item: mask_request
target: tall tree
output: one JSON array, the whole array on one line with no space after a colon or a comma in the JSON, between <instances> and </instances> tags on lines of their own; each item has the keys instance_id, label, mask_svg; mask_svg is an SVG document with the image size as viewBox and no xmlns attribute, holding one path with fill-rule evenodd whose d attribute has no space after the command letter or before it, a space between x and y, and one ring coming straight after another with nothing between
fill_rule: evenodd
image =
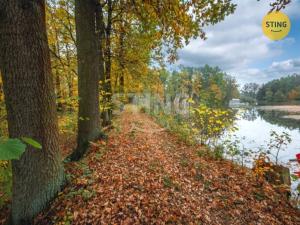
<instances>
[{"instance_id":1,"label":"tall tree","mask_svg":"<svg viewBox=\"0 0 300 225\"><path fill-rule=\"evenodd\" d=\"M60 189L63 179L63 171L58 142L58 128L56 114L55 96L53 82L51 74L49 50L47 40L45 20L45 3L43 0L37 1L0 0L0 66L2 74L7 114L9 134L10 138L26 137L30 137L41 143L42 147L40 151L28 146L26 151L19 160L12 161L13 180L11 220L11 224L31 224L34 216L41 211Z\"/></svg>"},{"instance_id":2,"label":"tall tree","mask_svg":"<svg viewBox=\"0 0 300 225\"><path fill-rule=\"evenodd\" d=\"M73 110L77 103L77 99L75 98L77 87L76 89L77 75L77 58L75 32L75 23L74 0L48 0L46 7L46 16L48 39L50 50L52 72L56 79L56 90L58 110L66 109L68 105L68 110Z\"/></svg>"},{"instance_id":3,"label":"tall tree","mask_svg":"<svg viewBox=\"0 0 300 225\"><path fill-rule=\"evenodd\" d=\"M244 85L241 91L241 100L248 103L252 104L256 103L256 100L257 94L259 90L259 85L255 83L248 83Z\"/></svg>"},{"instance_id":4,"label":"tall tree","mask_svg":"<svg viewBox=\"0 0 300 225\"><path fill-rule=\"evenodd\" d=\"M102 121L104 126L110 124L111 122L112 115L111 104L112 91L111 82L111 74L112 56L111 43L112 23L113 11L114 5L112 0L107 0L107 19L105 30L105 70L104 89L105 93L104 100L105 105L107 105L103 111L102 114Z\"/></svg>"},{"instance_id":5,"label":"tall tree","mask_svg":"<svg viewBox=\"0 0 300 225\"><path fill-rule=\"evenodd\" d=\"M109 103L111 93L116 90L123 91L129 83L135 83L139 79L136 72L140 70L137 65L142 64L138 58L141 54L145 56L151 51L151 59L162 59L168 57L162 57L162 52L168 54L170 62L176 60L176 50L184 46L191 38L200 37L204 39L205 35L202 29L205 25L214 24L222 20L234 11L235 5L229 0L218 0L199 1L189 0L185 1L173 0L158 1L128 0L114 1L108 0L105 7L106 37L106 84L107 100ZM137 51L134 51L134 55L137 56L137 62L132 63L129 57L131 46L137 46ZM146 42L151 41L150 46L146 43L141 44L133 41L133 37L137 41L142 36L146 37ZM111 83L115 83L115 87L119 82L119 88L112 89ZM140 30L139 35L133 35L135 30ZM134 78L134 82L130 82L130 78ZM130 72L135 70L133 74ZM148 60L149 64L151 60Z\"/></svg>"},{"instance_id":6,"label":"tall tree","mask_svg":"<svg viewBox=\"0 0 300 225\"><path fill-rule=\"evenodd\" d=\"M100 39L96 29L97 27L96 23L98 8L97 1L91 0L76 0L75 5L76 39L77 42L78 76L79 109L78 116L78 125L77 148L70 156L71 160L79 160L84 155L88 148L89 142L99 137L100 131L100 122L99 99L99 89L100 73L101 69L100 64L99 43Z\"/></svg>"}]
</instances>

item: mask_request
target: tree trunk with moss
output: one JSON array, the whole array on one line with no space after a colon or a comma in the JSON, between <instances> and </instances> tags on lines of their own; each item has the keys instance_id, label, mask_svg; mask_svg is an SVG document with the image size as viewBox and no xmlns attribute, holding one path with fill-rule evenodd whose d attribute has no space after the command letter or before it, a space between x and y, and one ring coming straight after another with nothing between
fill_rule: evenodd
<instances>
[{"instance_id":1,"label":"tree trunk with moss","mask_svg":"<svg viewBox=\"0 0 300 225\"><path fill-rule=\"evenodd\" d=\"M7 114L9 134L11 138L29 137L39 142L42 146L42 150L38 150L28 146L20 160L14 160L12 163L13 181L11 215L10 224L31 224L34 218L60 190L63 180L63 170L58 140L58 127L57 123L56 110L54 86L51 74L50 59L46 33L45 16L45 1L24 1L12 0L8 1L0 0L0 66L2 74Z\"/></svg>"}]
</instances>

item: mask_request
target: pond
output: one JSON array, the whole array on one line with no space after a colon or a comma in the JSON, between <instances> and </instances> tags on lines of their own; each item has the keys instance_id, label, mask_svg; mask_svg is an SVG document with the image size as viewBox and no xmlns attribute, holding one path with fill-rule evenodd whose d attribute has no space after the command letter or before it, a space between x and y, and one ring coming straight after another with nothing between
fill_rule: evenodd
<instances>
[{"instance_id":1,"label":"pond","mask_svg":"<svg viewBox=\"0 0 300 225\"><path fill-rule=\"evenodd\" d=\"M290 159L295 159L295 155L300 152L300 122L299 120L284 118L284 116L286 113L278 111L269 111L259 110L255 108L250 109L237 109L236 120L236 127L239 129L232 134L236 135L240 139L245 148L255 150L259 150L262 146L262 148L266 149L270 139L270 135L271 131L275 131L279 134L285 132L289 134L292 140L290 144L288 144L285 150L279 153L279 163L284 164L289 163Z\"/></svg>"},{"instance_id":2,"label":"pond","mask_svg":"<svg viewBox=\"0 0 300 225\"><path fill-rule=\"evenodd\" d=\"M235 135L238 140L240 141L244 148L257 151L261 148L266 150L270 139L270 134L272 130L279 134L285 132L289 134L292 140L288 145L284 151L280 151L278 160L280 164L287 164L291 159L295 159L297 153L300 153L300 117L298 120L289 118L284 118L285 116L290 114L300 116L300 110L300 106L281 106L277 107L271 106L266 106L267 109L262 109L262 107L255 108L234 108L236 120L235 121L235 126L239 129L230 135ZM180 108L179 104L175 105L176 113L182 115L189 115L189 107L187 102L183 102ZM168 104L165 110L170 113L170 104ZM226 135L224 135L222 139L226 139ZM289 109L293 109L295 111L288 111ZM156 111L159 112L159 108L158 106ZM149 103L144 105L147 107ZM282 111L286 107L286 111ZM277 110L272 110L274 108Z\"/></svg>"},{"instance_id":3,"label":"pond","mask_svg":"<svg viewBox=\"0 0 300 225\"><path fill-rule=\"evenodd\" d=\"M249 109L236 109L236 118L235 125L238 129L231 135L234 135L240 140L241 144L244 148L249 149L256 151L260 149L267 149L268 144L270 140L270 134L272 130L279 134L285 132L289 134L292 141L288 144L284 150L279 152L278 160L279 164L284 165L290 168L291 173L294 173L296 171L300 171L300 167L298 163L292 161L296 158L296 154L300 152L300 120L297 120L288 118L284 118L287 114L287 112L278 111L262 110L255 108ZM292 185L291 188L294 194L296 189L300 182L299 181L292 181ZM253 158L248 159L248 166L252 167L253 163ZM275 158L271 156L271 160L275 161ZM274 151L270 153L276 154Z\"/></svg>"}]
</instances>

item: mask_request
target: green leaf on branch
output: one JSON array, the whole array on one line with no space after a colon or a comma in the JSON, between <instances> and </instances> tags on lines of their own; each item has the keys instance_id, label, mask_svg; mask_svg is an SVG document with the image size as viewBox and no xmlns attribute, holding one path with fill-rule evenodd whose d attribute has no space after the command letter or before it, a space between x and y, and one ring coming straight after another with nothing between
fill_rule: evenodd
<instances>
[{"instance_id":1,"label":"green leaf on branch","mask_svg":"<svg viewBox=\"0 0 300 225\"><path fill-rule=\"evenodd\" d=\"M33 147L37 149L42 149L42 145L36 141L31 138L26 137L22 137L21 140L25 143L32 146Z\"/></svg>"},{"instance_id":2,"label":"green leaf on branch","mask_svg":"<svg viewBox=\"0 0 300 225\"><path fill-rule=\"evenodd\" d=\"M6 139L0 141L0 160L7 160L20 159L21 156L24 152L27 146L18 139Z\"/></svg>"}]
</instances>

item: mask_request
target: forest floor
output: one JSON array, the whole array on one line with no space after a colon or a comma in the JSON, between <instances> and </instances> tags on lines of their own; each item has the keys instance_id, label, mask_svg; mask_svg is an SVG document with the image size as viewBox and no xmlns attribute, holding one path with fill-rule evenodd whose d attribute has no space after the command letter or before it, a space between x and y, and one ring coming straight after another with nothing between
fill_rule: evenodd
<instances>
[{"instance_id":1,"label":"forest floor","mask_svg":"<svg viewBox=\"0 0 300 225\"><path fill-rule=\"evenodd\" d=\"M92 144L90 152L85 159L78 163L70 163L65 166L70 182L54 201L48 209L36 218L36 224L161 224L261 224L265 225L278 224L300 224L300 212L292 207L288 201L280 194L274 191L272 187L266 182L258 183L252 171L233 164L226 160L216 160L198 153L206 150L200 146L191 146L186 144L175 135L159 126L151 117L138 111L136 107L129 106L115 121L107 142L101 141Z\"/></svg>"}]
</instances>

